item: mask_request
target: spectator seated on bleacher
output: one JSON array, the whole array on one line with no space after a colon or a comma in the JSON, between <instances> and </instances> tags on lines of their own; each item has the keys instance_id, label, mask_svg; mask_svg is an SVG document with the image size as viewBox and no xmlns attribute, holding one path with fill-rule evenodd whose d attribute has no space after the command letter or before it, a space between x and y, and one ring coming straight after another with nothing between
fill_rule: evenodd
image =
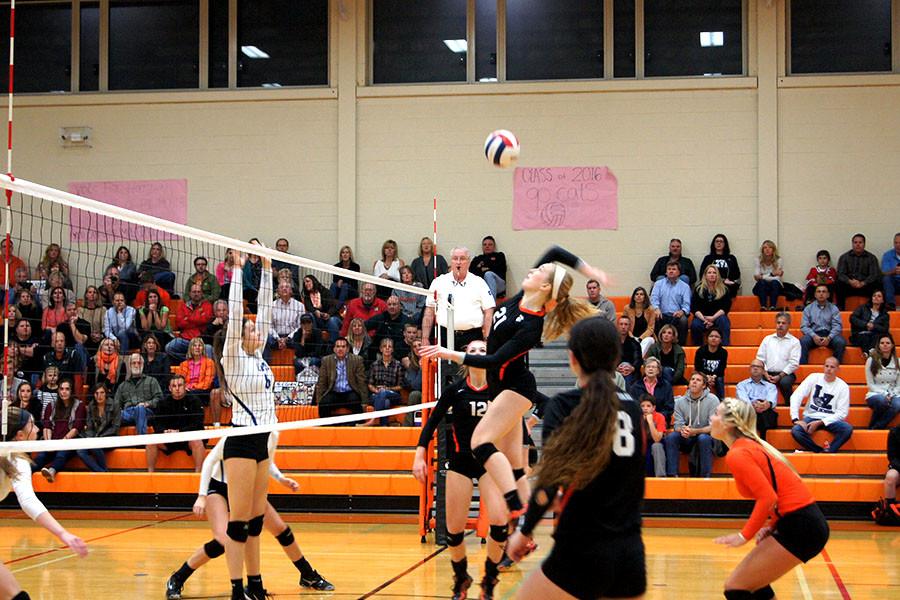
<instances>
[{"instance_id":1,"label":"spectator seated on bleacher","mask_svg":"<svg viewBox=\"0 0 900 600\"><path fill-rule=\"evenodd\" d=\"M59 273L63 281L62 286L71 290L71 283L69 266L62 256L62 250L60 245L56 243L50 243L46 248L41 260L36 267L36 271L48 274L55 272Z\"/></svg>"},{"instance_id":2,"label":"spectator seated on bleacher","mask_svg":"<svg viewBox=\"0 0 900 600\"><path fill-rule=\"evenodd\" d=\"M398 298L401 304L401 310L408 320L416 324L420 323L425 305L425 296L421 294L408 293L402 290L394 289L391 296ZM413 271L408 265L400 268L401 283L415 287L423 288L423 284L413 279Z\"/></svg>"},{"instance_id":3,"label":"spectator seated on bleacher","mask_svg":"<svg viewBox=\"0 0 900 600\"><path fill-rule=\"evenodd\" d=\"M233 268L235 263L234 258L237 253L229 247L226 251L224 260L217 265L216 270L216 277L220 287L220 298L227 301L229 297L229 292ZM253 283L242 277L243 299L249 303L251 299L255 302L256 294L256 289L252 287Z\"/></svg>"},{"instance_id":4,"label":"spectator seated on bleacher","mask_svg":"<svg viewBox=\"0 0 900 600\"><path fill-rule=\"evenodd\" d=\"M616 310L614 304L602 294L600 283L592 279L587 281L586 286L587 299L589 303L597 309L599 314L611 322L615 323L616 319Z\"/></svg>"},{"instance_id":5,"label":"spectator seated on bleacher","mask_svg":"<svg viewBox=\"0 0 900 600\"><path fill-rule=\"evenodd\" d=\"M14 307L13 320L26 319L31 325L32 331L37 332L42 330L43 314L43 309L31 293L21 291Z\"/></svg>"},{"instance_id":6,"label":"spectator seated on bleacher","mask_svg":"<svg viewBox=\"0 0 900 600\"><path fill-rule=\"evenodd\" d=\"M274 283L274 289L277 290L278 286L286 282L290 287L292 297L300 301L302 300L298 280L295 280L290 270L286 268L283 268L275 272L276 279Z\"/></svg>"},{"instance_id":7,"label":"spectator seated on bleacher","mask_svg":"<svg viewBox=\"0 0 900 600\"><path fill-rule=\"evenodd\" d=\"M263 356L266 361L270 362L271 354L273 350L291 349L293 343L292 339L295 332L299 330L302 316L305 312L304 305L294 298L291 284L287 281L280 281L277 288L277 296L273 302L272 313L272 326L268 338L265 342Z\"/></svg>"},{"instance_id":8,"label":"spectator seated on bleacher","mask_svg":"<svg viewBox=\"0 0 900 600\"><path fill-rule=\"evenodd\" d=\"M674 418L674 431L666 435L664 442L666 455L666 476L677 477L680 456L682 452L691 453L692 474L707 478L711 476L713 456L713 439L710 434L710 416L715 413L720 400L708 391L704 375L694 372L691 376L686 393L675 401Z\"/></svg>"},{"instance_id":9,"label":"spectator seated on bleacher","mask_svg":"<svg viewBox=\"0 0 900 600\"><path fill-rule=\"evenodd\" d=\"M94 385L91 391L91 399L86 412L86 426L80 437L88 438L113 437L118 435L121 424L121 411L118 405L111 399L111 392L103 382ZM109 449L88 449L76 451L78 456L89 470L95 472L108 472L106 457L106 453L112 451Z\"/></svg>"},{"instance_id":10,"label":"spectator seated on bleacher","mask_svg":"<svg viewBox=\"0 0 900 600\"><path fill-rule=\"evenodd\" d=\"M293 335L291 343L295 356L294 360L295 374L299 373L308 366L321 366L322 358L327 352L327 345L323 340L321 330L316 328L313 316L305 312L300 319L300 327Z\"/></svg>"},{"instance_id":11,"label":"spectator seated on bleacher","mask_svg":"<svg viewBox=\"0 0 900 600\"><path fill-rule=\"evenodd\" d=\"M647 353L647 358L654 357L658 359L662 366L661 378L666 380L672 386L685 384L684 375L686 363L686 355L684 350L678 342L678 333L674 326L668 324L659 329L658 340Z\"/></svg>"},{"instance_id":12,"label":"spectator seated on bleacher","mask_svg":"<svg viewBox=\"0 0 900 600\"><path fill-rule=\"evenodd\" d=\"M155 409L162 398L162 391L156 379L143 373L144 360L141 354L131 354L127 358L128 377L121 382L115 394L115 401L122 410L122 425L135 425L137 434L146 434L149 421L153 417Z\"/></svg>"},{"instance_id":13,"label":"spectator seated on bleacher","mask_svg":"<svg viewBox=\"0 0 900 600\"><path fill-rule=\"evenodd\" d=\"M82 306L78 307L78 314L80 318L88 322L90 326L90 333L87 340L84 345L89 350L94 351L98 348L101 341L105 339L104 328L106 309L102 304L99 293L99 289L96 286L90 285L85 290Z\"/></svg>"},{"instance_id":14,"label":"spectator seated on bleacher","mask_svg":"<svg viewBox=\"0 0 900 600\"><path fill-rule=\"evenodd\" d=\"M140 288L131 304L136 309L146 304L146 300L150 291L155 291L159 299L158 301L162 306L169 307L172 301L171 295L164 289L157 285L151 273L146 271L141 273Z\"/></svg>"},{"instance_id":15,"label":"spectator seated on bleacher","mask_svg":"<svg viewBox=\"0 0 900 600\"><path fill-rule=\"evenodd\" d=\"M409 348L405 341L404 334L405 327L408 321L402 310L400 299L394 295L387 297L385 311L374 316L366 321L364 325L367 330L374 331L372 338L373 342L379 347L383 339L391 339L396 356L404 356L408 353Z\"/></svg>"},{"instance_id":16,"label":"spectator seated on bleacher","mask_svg":"<svg viewBox=\"0 0 900 600\"><path fill-rule=\"evenodd\" d=\"M624 307L622 315L630 319L631 325L628 333L640 342L643 357L655 342L655 326L656 312L650 308L649 297L645 288L639 286L634 289L628 304Z\"/></svg>"},{"instance_id":17,"label":"spectator seated on bleacher","mask_svg":"<svg viewBox=\"0 0 900 600\"><path fill-rule=\"evenodd\" d=\"M153 334L164 348L173 338L170 320L170 310L162 301L159 288L154 287L147 291L143 304L137 308L137 320L139 338L145 339L147 335Z\"/></svg>"},{"instance_id":18,"label":"spectator seated on bleacher","mask_svg":"<svg viewBox=\"0 0 900 600\"><path fill-rule=\"evenodd\" d=\"M877 338L877 343L866 362L865 369L867 385L866 403L873 410L869 426L870 429L884 429L889 427L894 418L900 411L900 367L893 338L889 333L884 333Z\"/></svg>"},{"instance_id":19,"label":"spectator seated on bleacher","mask_svg":"<svg viewBox=\"0 0 900 600\"><path fill-rule=\"evenodd\" d=\"M804 336L800 339L801 351L800 364L808 364L809 350L815 347L829 347L839 362L842 360L846 345L846 341L842 336L842 322L840 313L837 307L828 300L828 286L821 285L816 288L815 301L805 307L802 314L801 331Z\"/></svg>"},{"instance_id":20,"label":"spectator seated on bleacher","mask_svg":"<svg viewBox=\"0 0 900 600\"><path fill-rule=\"evenodd\" d=\"M766 379L765 364L759 359L753 359L749 366L750 377L737 384L736 397L751 404L756 412L756 428L760 437L765 441L768 430L776 428L778 417L775 408L777 404L777 387Z\"/></svg>"},{"instance_id":21,"label":"spectator seated on bleacher","mask_svg":"<svg viewBox=\"0 0 900 600\"><path fill-rule=\"evenodd\" d=\"M19 294L23 292L28 292L33 298L37 293L36 289L30 278L30 274L27 266L21 266L15 270L13 277L12 293L10 301L10 305L15 304L18 300Z\"/></svg>"},{"instance_id":22,"label":"spectator seated on bleacher","mask_svg":"<svg viewBox=\"0 0 900 600\"><path fill-rule=\"evenodd\" d=\"M42 339L48 344L50 340L50 337L60 323L65 323L66 319L66 310L67 302L64 289L58 286L51 289L48 304L44 308L42 315Z\"/></svg>"},{"instance_id":23,"label":"spectator seated on bleacher","mask_svg":"<svg viewBox=\"0 0 900 600\"><path fill-rule=\"evenodd\" d=\"M656 330L657 336L663 325L672 324L677 330L679 340L687 340L688 316L690 311L692 296L690 287L680 279L680 267L678 261L670 261L667 266L665 278L655 283L651 293L650 304L656 315Z\"/></svg>"},{"instance_id":24,"label":"spectator seated on bleacher","mask_svg":"<svg viewBox=\"0 0 900 600\"><path fill-rule=\"evenodd\" d=\"M299 266L295 264L273 259L272 262L272 267L275 272L280 274L282 270L287 269L291 276L292 282L296 285L300 280L300 273ZM289 242L286 238L282 237L276 240L275 245L275 249L280 252L289 253Z\"/></svg>"},{"instance_id":25,"label":"spectator seated on bleacher","mask_svg":"<svg viewBox=\"0 0 900 600\"><path fill-rule=\"evenodd\" d=\"M330 292L340 310L346 302L358 296L358 280L354 279L346 279L342 276L334 274L332 283L330 287ZM345 245L340 248L339 255L339 260L334 266L358 273L362 271L359 264L354 262L352 250L350 246Z\"/></svg>"},{"instance_id":26,"label":"spectator seated on bleacher","mask_svg":"<svg viewBox=\"0 0 900 600\"><path fill-rule=\"evenodd\" d=\"M182 362L185 358L190 341L199 336L205 331L208 324L213 320L212 305L207 301L203 300L201 285L194 284L191 288L188 299L177 308L174 327L178 329L177 337L166 345L165 349L174 362ZM208 355L212 355L211 346L206 350Z\"/></svg>"},{"instance_id":27,"label":"spectator seated on bleacher","mask_svg":"<svg viewBox=\"0 0 900 600\"><path fill-rule=\"evenodd\" d=\"M39 295L39 299L41 306L46 310L51 303L51 295L56 288L63 288L64 300L65 304L75 303L76 299L76 295L72 290L65 287L66 280L59 271L51 271L46 279L46 284Z\"/></svg>"},{"instance_id":28,"label":"spectator seated on bleacher","mask_svg":"<svg viewBox=\"0 0 900 600\"><path fill-rule=\"evenodd\" d=\"M344 414L358 414L363 412L363 403L368 403L368 390L363 362L361 358L349 353L349 345L346 338L338 338L334 343L334 353L323 358L315 391L315 396L321 418Z\"/></svg>"},{"instance_id":29,"label":"spectator seated on bleacher","mask_svg":"<svg viewBox=\"0 0 900 600\"><path fill-rule=\"evenodd\" d=\"M722 345L722 335L717 328L712 328L706 332L705 343L696 350L694 364L695 372L700 372L706 379L708 389L719 398L725 398L725 375L728 359L728 352Z\"/></svg>"},{"instance_id":30,"label":"spectator seated on bleacher","mask_svg":"<svg viewBox=\"0 0 900 600\"><path fill-rule=\"evenodd\" d=\"M0 253L0 299L5 299L6 279L6 268L8 264L8 272L14 275L18 268L24 267L28 268L24 261L13 253L14 245L11 239L5 239L3 249ZM6 259L8 253L9 260Z\"/></svg>"},{"instance_id":31,"label":"spectator seated on bleacher","mask_svg":"<svg viewBox=\"0 0 900 600\"><path fill-rule=\"evenodd\" d=\"M58 396L55 402L48 404L44 411L43 418L43 440L55 440L72 439L78 437L85 427L86 407L74 396L73 382L69 379L61 379L59 385ZM48 482L53 483L56 476L76 454L74 450L62 450L51 452L41 452L36 455L32 468L33 472L40 472Z\"/></svg>"},{"instance_id":32,"label":"spectator seated on bleacher","mask_svg":"<svg viewBox=\"0 0 900 600\"><path fill-rule=\"evenodd\" d=\"M404 375L403 388L409 391L408 404L413 405L421 403L422 381L422 372L418 354L421 344L420 333L416 329L416 336L411 342L410 351L408 355L402 358L400 362L404 369ZM408 416L411 424L411 412Z\"/></svg>"},{"instance_id":33,"label":"spectator seated on bleacher","mask_svg":"<svg viewBox=\"0 0 900 600\"><path fill-rule=\"evenodd\" d=\"M113 295L113 306L107 310L105 322L105 337L118 340L120 353L124 354L128 353L130 349L138 345L139 341L136 326L137 313L135 309L126 305L124 293L119 291Z\"/></svg>"},{"instance_id":34,"label":"spectator seated on bleacher","mask_svg":"<svg viewBox=\"0 0 900 600\"><path fill-rule=\"evenodd\" d=\"M485 280L492 295L496 299L506 295L507 264L505 254L496 250L496 242L493 236L489 235L482 239L482 254L475 257L472 261L469 270Z\"/></svg>"},{"instance_id":35,"label":"spectator seated on bleacher","mask_svg":"<svg viewBox=\"0 0 900 600\"><path fill-rule=\"evenodd\" d=\"M207 346L213 347L213 339L217 332L225 328L227 324L229 314L227 301L219 299L213 303L213 319L208 323L201 336Z\"/></svg>"},{"instance_id":36,"label":"spectator seated on bleacher","mask_svg":"<svg viewBox=\"0 0 900 600\"><path fill-rule=\"evenodd\" d=\"M900 289L900 233L896 233L893 240L893 247L885 252L882 257L881 264L881 269L883 277L883 287L886 303L892 310L896 310L896 294Z\"/></svg>"},{"instance_id":37,"label":"spectator seated on bleacher","mask_svg":"<svg viewBox=\"0 0 900 600\"><path fill-rule=\"evenodd\" d=\"M672 386L660 377L661 371L661 365L658 359L654 357L648 357L643 364L643 378L636 381L628 390L632 398L653 397L656 411L665 420L665 424L670 424L674 410L674 398Z\"/></svg>"},{"instance_id":38,"label":"spectator seated on bleacher","mask_svg":"<svg viewBox=\"0 0 900 600\"><path fill-rule=\"evenodd\" d=\"M758 349L756 358L764 363L767 381L777 386L785 401L789 402L796 379L795 372L800 364L801 352L801 342L788 331L792 320L790 313L786 312L777 313L775 321L776 331L763 339Z\"/></svg>"},{"instance_id":39,"label":"spectator seated on bleacher","mask_svg":"<svg viewBox=\"0 0 900 600\"><path fill-rule=\"evenodd\" d=\"M127 305L128 293L120 281L118 268L111 265L106 270L99 291L100 298L103 305L107 309L113 306L113 300L116 292L122 292L125 296ZM136 293L136 288L131 291L132 298Z\"/></svg>"},{"instance_id":40,"label":"spectator seated on bleacher","mask_svg":"<svg viewBox=\"0 0 900 600\"><path fill-rule=\"evenodd\" d=\"M38 376L43 369L43 355L39 346L40 338L34 335L31 324L27 319L22 318L15 322L14 331L10 333L9 340L10 352L15 351L19 370L23 372L26 379L35 382Z\"/></svg>"},{"instance_id":41,"label":"spectator seated on bleacher","mask_svg":"<svg viewBox=\"0 0 900 600\"><path fill-rule=\"evenodd\" d=\"M831 258L828 250L823 249L818 251L816 256L817 264L810 269L806 277L806 285L804 297L804 303L808 304L814 301L815 297L815 290L818 285L827 285L830 297L834 294L837 277L837 271L831 264Z\"/></svg>"},{"instance_id":42,"label":"spectator seated on bleacher","mask_svg":"<svg viewBox=\"0 0 900 600\"><path fill-rule=\"evenodd\" d=\"M733 298L736 297L741 286L741 272L736 258L730 251L730 246L727 238L723 233L718 233L714 237L710 245L710 253L705 256L701 263L700 270L701 273L706 271L706 267L712 264L718 268L721 277L729 291L729 295Z\"/></svg>"},{"instance_id":43,"label":"spectator seated on bleacher","mask_svg":"<svg viewBox=\"0 0 900 600\"><path fill-rule=\"evenodd\" d=\"M381 259L374 262L372 267L374 276L383 279L395 282L400 282L400 276L399 269L405 265L404 261L398 257L398 247L396 241L389 239L383 243L381 254ZM377 297L384 300L391 294L391 288L384 286L378 286L376 292Z\"/></svg>"},{"instance_id":44,"label":"spectator seated on bleacher","mask_svg":"<svg viewBox=\"0 0 900 600\"><path fill-rule=\"evenodd\" d=\"M378 347L372 343L372 339L369 334L362 319L358 318L354 318L350 323L350 327L347 336L350 353L362 359L366 373L369 371L371 364L375 359Z\"/></svg>"},{"instance_id":45,"label":"spectator seated on bleacher","mask_svg":"<svg viewBox=\"0 0 900 600\"><path fill-rule=\"evenodd\" d=\"M93 371L92 376L89 381L93 384L103 384L112 392L116 387L122 375L119 370L123 365L118 349L118 341L114 339L105 338L100 345L92 360Z\"/></svg>"},{"instance_id":46,"label":"spectator seated on bleacher","mask_svg":"<svg viewBox=\"0 0 900 600\"><path fill-rule=\"evenodd\" d=\"M107 267L107 273L110 267L114 267L117 271L120 287L126 296L126 301L130 304L136 295L139 287L138 272L130 251L126 246L119 246L112 261Z\"/></svg>"},{"instance_id":47,"label":"spectator seated on bleacher","mask_svg":"<svg viewBox=\"0 0 900 600\"><path fill-rule=\"evenodd\" d=\"M42 423L44 412L48 406L56 401L58 397L59 385L59 368L52 366L45 369L42 374L40 384L33 392L40 402L40 420Z\"/></svg>"},{"instance_id":48,"label":"spectator seated on bleacher","mask_svg":"<svg viewBox=\"0 0 900 600\"><path fill-rule=\"evenodd\" d=\"M157 242L153 242L150 247L147 258L141 262L137 270L138 280L143 281L142 274L146 272L152 273L153 279L157 286L161 287L171 295L175 293L175 274L172 270L168 261L165 257L165 250L161 243Z\"/></svg>"},{"instance_id":49,"label":"spectator seated on bleacher","mask_svg":"<svg viewBox=\"0 0 900 600\"><path fill-rule=\"evenodd\" d=\"M730 345L730 336L731 324L728 314L731 308L732 301L717 268L713 265L708 265L704 271L701 279L696 285L691 300L691 311L693 318L690 328L692 337L693 345L698 346L702 345L706 333L713 327L718 329L722 338L722 343L726 346Z\"/></svg>"},{"instance_id":50,"label":"spectator seated on bleacher","mask_svg":"<svg viewBox=\"0 0 900 600\"><path fill-rule=\"evenodd\" d=\"M221 290L220 286L216 278L208 269L208 259L203 256L196 256L193 262L195 271L187 280L185 284L184 293L183 297L189 297L191 287L195 284L201 285L203 299L211 303L220 298Z\"/></svg>"},{"instance_id":51,"label":"spectator seated on bleacher","mask_svg":"<svg viewBox=\"0 0 900 600\"><path fill-rule=\"evenodd\" d=\"M74 381L84 373L85 365L79 355L73 347L66 347L66 340L65 336L61 331L57 331L51 338L51 349L43 355L43 365L44 369L53 366L59 370L60 378L67 378Z\"/></svg>"},{"instance_id":52,"label":"spectator seated on bleacher","mask_svg":"<svg viewBox=\"0 0 900 600\"><path fill-rule=\"evenodd\" d=\"M168 393L159 403L152 420L155 433L170 433L201 430L204 428L204 412L198 397L189 393L184 376L179 373L172 376L169 382ZM177 451L184 451L193 458L195 472L200 472L205 455L204 443L201 439L184 442L173 442L162 444L147 444L146 449L146 457L148 472L155 472L158 454L160 450L168 456Z\"/></svg>"},{"instance_id":53,"label":"spectator seated on bleacher","mask_svg":"<svg viewBox=\"0 0 900 600\"><path fill-rule=\"evenodd\" d=\"M367 381L371 403L376 411L388 409L401 403L401 392L403 388L403 368L400 362L394 358L394 345L391 338L385 336L379 344L380 357L372 364ZM381 417L379 423L383 426L388 425L388 417Z\"/></svg>"},{"instance_id":54,"label":"spectator seated on bleacher","mask_svg":"<svg viewBox=\"0 0 900 600\"><path fill-rule=\"evenodd\" d=\"M65 339L65 347L73 349L78 357L82 372L86 369L89 362L88 344L90 340L91 324L80 317L78 309L75 304L71 304L66 307L66 321L57 325L57 333L61 333Z\"/></svg>"},{"instance_id":55,"label":"spectator seated on bleacher","mask_svg":"<svg viewBox=\"0 0 900 600\"><path fill-rule=\"evenodd\" d=\"M151 334L146 337L142 343L141 348L141 354L144 360L143 373L156 379L161 389L164 390L168 389L168 382L172 375L172 365L170 357L164 352L162 344ZM123 371L121 379L125 378L126 374Z\"/></svg>"},{"instance_id":56,"label":"spectator seated on bleacher","mask_svg":"<svg viewBox=\"0 0 900 600\"><path fill-rule=\"evenodd\" d=\"M665 417L656 410L655 399L651 396L646 394L639 397L643 419L641 426L645 448L650 449L645 453L646 463L645 467L647 476L666 477L666 458L663 440L666 433L667 425Z\"/></svg>"},{"instance_id":57,"label":"spectator seated on bleacher","mask_svg":"<svg viewBox=\"0 0 900 600\"><path fill-rule=\"evenodd\" d=\"M34 393L34 389L31 383L19 378L13 377L10 381L8 387L10 394L10 405L16 407L26 410L35 418L37 423L40 423L43 417L41 403Z\"/></svg>"},{"instance_id":58,"label":"spectator seated on bleacher","mask_svg":"<svg viewBox=\"0 0 900 600\"><path fill-rule=\"evenodd\" d=\"M845 420L849 412L850 396L849 386L837 376L840 366L839 360L834 357L829 357L825 360L822 373L813 373L806 377L793 393L790 400L790 413L793 426L791 432L795 441L805 449L817 453L826 452L835 453L851 438L853 426ZM826 443L825 449L818 445L812 438L813 433L819 429L824 429L834 436L830 443ZM799 413L799 409L805 398L809 398L801 420Z\"/></svg>"},{"instance_id":59,"label":"spectator seated on bleacher","mask_svg":"<svg viewBox=\"0 0 900 600\"><path fill-rule=\"evenodd\" d=\"M434 245L433 240L429 237L425 236L420 241L418 252L418 257L411 262L410 267L414 282L419 284L419 286L427 289L435 277L448 273L448 265L445 259L442 255L434 253Z\"/></svg>"},{"instance_id":60,"label":"spectator seated on bleacher","mask_svg":"<svg viewBox=\"0 0 900 600\"><path fill-rule=\"evenodd\" d=\"M890 327L890 319L884 293L880 290L875 290L868 302L857 307L850 316L851 333L849 342L859 347L865 359L869 353L874 347L882 334L889 333Z\"/></svg>"},{"instance_id":61,"label":"spectator seated on bleacher","mask_svg":"<svg viewBox=\"0 0 900 600\"><path fill-rule=\"evenodd\" d=\"M248 254L245 261L242 271L242 279L244 290L244 299L246 302L248 312L255 315L258 307L257 303L259 287L261 283L262 265L262 260L257 254ZM261 244L257 238L251 238L248 243L255 244Z\"/></svg>"},{"instance_id":62,"label":"spectator seated on bleacher","mask_svg":"<svg viewBox=\"0 0 900 600\"><path fill-rule=\"evenodd\" d=\"M210 401L210 391L213 386L213 382L216 375L214 362L206 354L205 345L199 336L190 341L186 360L176 367L173 376L180 375L184 381L184 385L189 395L197 399L203 407L208 406ZM169 386L171 389L171 377Z\"/></svg>"},{"instance_id":63,"label":"spectator seated on bleacher","mask_svg":"<svg viewBox=\"0 0 900 600\"><path fill-rule=\"evenodd\" d=\"M643 362L642 357L641 346L637 339L630 334L631 325L631 321L628 317L623 315L617 319L617 330L620 347L620 361L616 368L617 372L621 374L627 387L635 382L640 374L640 368Z\"/></svg>"},{"instance_id":64,"label":"spectator seated on bleacher","mask_svg":"<svg viewBox=\"0 0 900 600\"><path fill-rule=\"evenodd\" d=\"M888 434L887 451L888 469L883 483L884 487L884 494L883 499L879 501L872 513L873 519L880 525L900 525L900 505L897 500L897 490L900 485L900 426L891 429Z\"/></svg>"},{"instance_id":65,"label":"spectator seated on bleacher","mask_svg":"<svg viewBox=\"0 0 900 600\"><path fill-rule=\"evenodd\" d=\"M880 288L883 277L877 256L865 250L866 238L862 233L858 233L853 236L851 249L839 257L837 269L837 280L835 288L836 303L840 310L846 310L846 298L853 296L869 298L873 291Z\"/></svg>"},{"instance_id":66,"label":"spectator seated on bleacher","mask_svg":"<svg viewBox=\"0 0 900 600\"><path fill-rule=\"evenodd\" d=\"M680 239L672 238L669 244L669 254L659 257L651 270L650 276L650 280L652 284L666 277L666 272L668 263L673 260L678 262L680 267L680 277L689 287L693 287L697 279L695 267L690 258L683 256L682 251L682 243Z\"/></svg>"},{"instance_id":67,"label":"spectator seated on bleacher","mask_svg":"<svg viewBox=\"0 0 900 600\"><path fill-rule=\"evenodd\" d=\"M328 290L311 274L307 274L303 279L301 297L305 310L315 317L317 328L328 331L330 340L336 339L340 335L341 327L341 319L337 315L338 305Z\"/></svg>"},{"instance_id":68,"label":"spectator seated on bleacher","mask_svg":"<svg viewBox=\"0 0 900 600\"><path fill-rule=\"evenodd\" d=\"M761 310L766 311L773 311L778 310L778 298L783 292L782 278L784 274L782 260L779 255L775 243L770 240L766 240L761 244L760 255L756 258L754 275L755 283L752 292L759 299Z\"/></svg>"},{"instance_id":69,"label":"spectator seated on bleacher","mask_svg":"<svg viewBox=\"0 0 900 600\"><path fill-rule=\"evenodd\" d=\"M346 336L349 330L350 322L355 318L360 318L364 322L376 315L386 311L386 305L384 301L376 297L376 287L373 283L364 282L361 286L361 293L360 297L353 299L346 304L347 309L343 319L343 323L340 332L340 336ZM370 336L374 335L374 328L369 331Z\"/></svg>"}]
</instances>

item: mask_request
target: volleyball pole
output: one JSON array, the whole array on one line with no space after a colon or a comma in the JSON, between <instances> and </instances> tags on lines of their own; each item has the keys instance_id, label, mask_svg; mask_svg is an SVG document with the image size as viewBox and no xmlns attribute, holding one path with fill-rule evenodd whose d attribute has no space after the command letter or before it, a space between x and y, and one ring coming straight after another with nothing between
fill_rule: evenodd
<instances>
[{"instance_id":1,"label":"volleyball pole","mask_svg":"<svg viewBox=\"0 0 900 600\"><path fill-rule=\"evenodd\" d=\"M12 180L13 116L14 60L15 0L11 0L10 13L8 91L7 176ZM11 241L11 204L12 190L6 188L4 261L4 286L3 315L8 321L10 300L10 277L9 268L11 257L10 245ZM0 389L2 396L2 410L0 410L0 439L5 439L8 432L8 425L6 417L10 403L9 398L9 326L3 328L3 339L4 343L3 356L3 379Z\"/></svg>"}]
</instances>

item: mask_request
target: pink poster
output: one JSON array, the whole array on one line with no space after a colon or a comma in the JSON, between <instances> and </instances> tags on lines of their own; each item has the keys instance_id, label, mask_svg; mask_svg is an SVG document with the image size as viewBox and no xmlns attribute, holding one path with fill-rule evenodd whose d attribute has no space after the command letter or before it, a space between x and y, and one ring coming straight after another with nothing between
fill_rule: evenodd
<instances>
[{"instance_id":1,"label":"pink poster","mask_svg":"<svg viewBox=\"0 0 900 600\"><path fill-rule=\"evenodd\" d=\"M617 179L607 167L517 167L514 175L513 230L546 230L569 229L578 230L601 229L617 229Z\"/></svg>"},{"instance_id":2,"label":"pink poster","mask_svg":"<svg viewBox=\"0 0 900 600\"><path fill-rule=\"evenodd\" d=\"M100 181L70 182L68 189L70 193L182 224L187 224L187 180L183 179L162 180ZM171 240L179 237L174 234L152 228L134 225L111 217L105 217L83 210L72 208L70 212L70 241L75 242L116 241L134 240L141 241Z\"/></svg>"}]
</instances>

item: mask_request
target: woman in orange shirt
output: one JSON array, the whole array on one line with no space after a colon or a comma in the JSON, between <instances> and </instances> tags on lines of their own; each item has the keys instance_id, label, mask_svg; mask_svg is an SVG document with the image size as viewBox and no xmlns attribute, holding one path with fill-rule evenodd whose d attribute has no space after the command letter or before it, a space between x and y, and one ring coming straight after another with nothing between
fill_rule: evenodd
<instances>
[{"instance_id":1,"label":"woman in orange shirt","mask_svg":"<svg viewBox=\"0 0 900 600\"><path fill-rule=\"evenodd\" d=\"M781 453L756 434L756 414L751 404L738 399L726 398L710 419L711 435L727 444L730 448L726 460L741 495L756 501L748 522L740 532L716 538L715 542L737 548L755 536L757 545L740 563L726 580L724 595L727 600L771 599L775 596L770 584L800 564L807 562L821 552L829 538L829 527L813 497L793 467Z\"/></svg>"},{"instance_id":2,"label":"woman in orange shirt","mask_svg":"<svg viewBox=\"0 0 900 600\"><path fill-rule=\"evenodd\" d=\"M193 394L200 399L202 405L205 409L210 403L210 393L216 373L214 361L207 357L205 351L205 345L201 337L195 337L190 342L186 360L176 367L175 371L184 377L188 393Z\"/></svg>"}]
</instances>

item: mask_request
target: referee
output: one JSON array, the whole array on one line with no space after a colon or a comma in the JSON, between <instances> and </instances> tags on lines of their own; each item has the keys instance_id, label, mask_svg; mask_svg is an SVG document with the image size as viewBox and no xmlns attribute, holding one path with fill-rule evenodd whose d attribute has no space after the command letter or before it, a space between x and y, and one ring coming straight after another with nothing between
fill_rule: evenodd
<instances>
[{"instance_id":1,"label":"referee","mask_svg":"<svg viewBox=\"0 0 900 600\"><path fill-rule=\"evenodd\" d=\"M453 318L454 330L454 350L463 351L469 342L475 340L485 340L490 329L495 304L495 300L483 278L469 272L471 256L468 249L464 247L455 247L451 252L449 272L434 279L430 285L422 325L422 345L430 345L435 316L440 327L442 343L446 343L447 337L448 313L447 305L451 297L454 308Z\"/></svg>"}]
</instances>

